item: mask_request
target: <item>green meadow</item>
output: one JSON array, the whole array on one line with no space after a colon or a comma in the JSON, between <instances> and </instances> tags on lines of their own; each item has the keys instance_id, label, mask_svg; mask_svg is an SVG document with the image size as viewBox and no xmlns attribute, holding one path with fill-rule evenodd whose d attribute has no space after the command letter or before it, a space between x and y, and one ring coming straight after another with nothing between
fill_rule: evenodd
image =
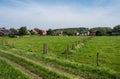
<instances>
[{"instance_id":1,"label":"green meadow","mask_svg":"<svg viewBox=\"0 0 120 79\"><path fill-rule=\"evenodd\" d=\"M9 63L8 63L4 60L0 58L0 79L16 79L14 78L19 79L33 79L33 78L29 76L31 75L28 75L22 72L21 70L16 67L15 67Z\"/></svg>"},{"instance_id":2,"label":"green meadow","mask_svg":"<svg viewBox=\"0 0 120 79\"><path fill-rule=\"evenodd\" d=\"M120 36L92 36L94 37L88 36L29 36L25 37L13 38L5 37L1 37L0 40L0 57L2 57L14 62L22 66L41 77L44 79L120 79ZM44 54L44 44L48 45L47 46L47 52L48 53ZM2 72L1 74L0 72L0 79L5 79ZM97 53L99 53L98 60L98 61L97 60ZM11 79L15 79L17 77L15 76ZM1 66L1 68L4 68L6 66ZM97 66L97 61L98 63L100 65L98 66ZM24 75L20 74L21 77ZM11 71L11 74L14 74L14 72L12 73Z\"/></svg>"}]
</instances>

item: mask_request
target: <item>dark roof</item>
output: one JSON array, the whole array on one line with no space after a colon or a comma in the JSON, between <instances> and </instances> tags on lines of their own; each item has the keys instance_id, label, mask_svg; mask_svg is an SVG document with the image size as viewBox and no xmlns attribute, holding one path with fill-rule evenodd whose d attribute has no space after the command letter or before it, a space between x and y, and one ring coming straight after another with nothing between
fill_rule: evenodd
<instances>
[{"instance_id":1,"label":"dark roof","mask_svg":"<svg viewBox=\"0 0 120 79\"><path fill-rule=\"evenodd\" d=\"M9 30L3 29L0 31L5 35L9 35L11 32Z\"/></svg>"}]
</instances>

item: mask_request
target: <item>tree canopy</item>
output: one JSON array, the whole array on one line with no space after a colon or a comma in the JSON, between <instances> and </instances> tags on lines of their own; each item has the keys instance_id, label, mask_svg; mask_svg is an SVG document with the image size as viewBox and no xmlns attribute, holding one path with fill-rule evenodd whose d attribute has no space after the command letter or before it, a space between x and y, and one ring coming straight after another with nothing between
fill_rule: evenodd
<instances>
[{"instance_id":1,"label":"tree canopy","mask_svg":"<svg viewBox=\"0 0 120 79\"><path fill-rule=\"evenodd\" d=\"M52 29L48 29L47 31L47 35L54 35L54 31Z\"/></svg>"},{"instance_id":2,"label":"tree canopy","mask_svg":"<svg viewBox=\"0 0 120 79\"><path fill-rule=\"evenodd\" d=\"M27 30L26 26L22 26L19 30L19 34L22 35L27 35Z\"/></svg>"},{"instance_id":3,"label":"tree canopy","mask_svg":"<svg viewBox=\"0 0 120 79\"><path fill-rule=\"evenodd\" d=\"M120 25L118 25L114 27L113 30L115 32L119 32L120 34Z\"/></svg>"}]
</instances>

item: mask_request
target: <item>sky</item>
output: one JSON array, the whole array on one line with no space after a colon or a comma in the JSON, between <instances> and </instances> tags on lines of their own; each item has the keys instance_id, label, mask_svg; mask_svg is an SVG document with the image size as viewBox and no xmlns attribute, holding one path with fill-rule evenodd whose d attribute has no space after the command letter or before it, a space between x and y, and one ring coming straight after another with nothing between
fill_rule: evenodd
<instances>
[{"instance_id":1,"label":"sky","mask_svg":"<svg viewBox=\"0 0 120 79\"><path fill-rule=\"evenodd\" d=\"M45 29L50 29L63 28L82 27L92 28L95 27L113 27L116 25L120 24L120 4L119 6L120 0L0 0L0 27L13 28L19 28L22 26L27 26L27 28L32 29L38 27L36 28Z\"/></svg>"}]
</instances>

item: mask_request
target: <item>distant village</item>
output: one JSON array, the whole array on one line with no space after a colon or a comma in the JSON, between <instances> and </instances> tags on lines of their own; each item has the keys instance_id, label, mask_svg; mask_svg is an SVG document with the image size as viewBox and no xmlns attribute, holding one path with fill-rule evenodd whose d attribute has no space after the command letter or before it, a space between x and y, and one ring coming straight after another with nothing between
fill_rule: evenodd
<instances>
[{"instance_id":1,"label":"distant village","mask_svg":"<svg viewBox=\"0 0 120 79\"><path fill-rule=\"evenodd\" d=\"M120 35L120 25L118 25L113 28L113 29L109 27L101 27L91 28L91 29L83 27L77 28L70 28L56 29L52 29L44 30L37 28L33 28L35 29L28 30L26 26L21 27L18 29L12 28L8 29L4 27L0 28L0 36L4 36L17 37L25 35L34 35L47 36L45 35L52 36L101 36L116 35Z\"/></svg>"}]
</instances>

